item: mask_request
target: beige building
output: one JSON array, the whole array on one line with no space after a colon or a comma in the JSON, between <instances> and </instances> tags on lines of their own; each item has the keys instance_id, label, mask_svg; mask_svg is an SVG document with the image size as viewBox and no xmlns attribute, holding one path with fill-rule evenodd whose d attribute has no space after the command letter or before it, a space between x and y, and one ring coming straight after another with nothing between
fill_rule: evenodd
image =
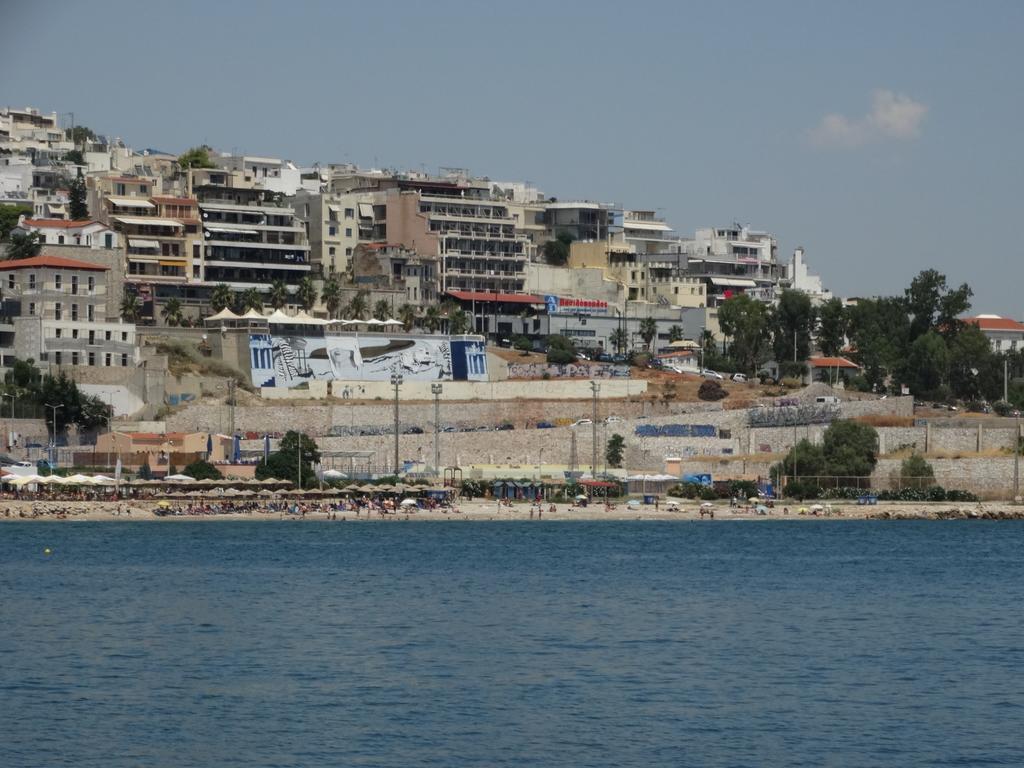
<instances>
[{"instance_id":1,"label":"beige building","mask_svg":"<svg viewBox=\"0 0 1024 768\"><path fill-rule=\"evenodd\" d=\"M310 258L314 268L318 267L325 278L348 271L351 258L360 244L386 241L386 215L385 194L381 192L316 193L300 191L288 200L295 211L296 219L305 225L310 248Z\"/></svg>"},{"instance_id":2,"label":"beige building","mask_svg":"<svg viewBox=\"0 0 1024 768\"><path fill-rule=\"evenodd\" d=\"M622 286L628 300L685 308L697 308L706 306L705 286L701 280L685 274L686 260L684 256L669 254L644 257L636 253L635 246L621 243L602 241L584 241L571 243L568 266L574 268L597 268L603 271L606 279L616 282Z\"/></svg>"}]
</instances>

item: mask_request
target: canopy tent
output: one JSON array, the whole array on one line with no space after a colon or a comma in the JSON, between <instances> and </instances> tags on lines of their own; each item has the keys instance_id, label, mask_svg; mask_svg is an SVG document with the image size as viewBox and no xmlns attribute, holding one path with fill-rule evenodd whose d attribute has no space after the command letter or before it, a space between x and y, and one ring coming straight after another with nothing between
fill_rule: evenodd
<instances>
[{"instance_id":1,"label":"canopy tent","mask_svg":"<svg viewBox=\"0 0 1024 768\"><path fill-rule=\"evenodd\" d=\"M219 312L204 319L209 322L215 322L240 319L240 316L236 314L228 308L224 308Z\"/></svg>"}]
</instances>

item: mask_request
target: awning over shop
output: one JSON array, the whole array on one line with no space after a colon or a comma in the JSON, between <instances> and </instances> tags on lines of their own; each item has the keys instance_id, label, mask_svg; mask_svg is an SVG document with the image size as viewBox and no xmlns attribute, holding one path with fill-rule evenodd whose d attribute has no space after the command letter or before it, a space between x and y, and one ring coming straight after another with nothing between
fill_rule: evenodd
<instances>
[{"instance_id":1,"label":"awning over shop","mask_svg":"<svg viewBox=\"0 0 1024 768\"><path fill-rule=\"evenodd\" d=\"M129 238L128 241L129 246L133 248L148 250L159 250L160 245L157 241L145 239L137 239Z\"/></svg>"},{"instance_id":2,"label":"awning over shop","mask_svg":"<svg viewBox=\"0 0 1024 768\"><path fill-rule=\"evenodd\" d=\"M713 285L726 287L749 288L757 287L755 281L749 279L737 278L711 277L710 279Z\"/></svg>"}]
</instances>

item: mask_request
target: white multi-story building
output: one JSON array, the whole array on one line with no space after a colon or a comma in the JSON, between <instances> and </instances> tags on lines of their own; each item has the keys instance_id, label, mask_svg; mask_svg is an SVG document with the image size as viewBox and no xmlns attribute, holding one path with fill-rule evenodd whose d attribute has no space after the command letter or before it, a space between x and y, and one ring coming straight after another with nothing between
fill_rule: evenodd
<instances>
[{"instance_id":1,"label":"white multi-story building","mask_svg":"<svg viewBox=\"0 0 1024 768\"><path fill-rule=\"evenodd\" d=\"M687 258L689 275L703 279L707 287L708 306L714 306L738 292L743 292L765 301L773 301L780 272L777 257L777 240L771 233L752 230L737 223L728 227L697 229L694 239L682 241L681 247Z\"/></svg>"},{"instance_id":2,"label":"white multi-story building","mask_svg":"<svg viewBox=\"0 0 1024 768\"><path fill-rule=\"evenodd\" d=\"M963 318L966 323L976 325L989 340L995 352L1013 352L1024 349L1024 323L1008 318L993 314L982 314L974 317Z\"/></svg>"},{"instance_id":3,"label":"white multi-story building","mask_svg":"<svg viewBox=\"0 0 1024 768\"><path fill-rule=\"evenodd\" d=\"M801 246L795 249L789 265L784 266L784 271L779 280L779 287L799 291L806 294L811 298L812 302L819 303L833 298L831 292L824 287L820 276L811 274L805 261L805 251Z\"/></svg>"},{"instance_id":4,"label":"white multi-story building","mask_svg":"<svg viewBox=\"0 0 1024 768\"><path fill-rule=\"evenodd\" d=\"M102 223L90 220L82 221L75 221L44 219L33 219L22 216L14 230L27 234L33 232L39 233L43 245L69 245L90 247L95 249L120 247L121 243L120 234Z\"/></svg>"},{"instance_id":5,"label":"white multi-story building","mask_svg":"<svg viewBox=\"0 0 1024 768\"><path fill-rule=\"evenodd\" d=\"M295 212L296 219L305 225L310 247L311 261L315 269L319 268L324 277L346 272L357 245L386 241L386 214L385 193L380 191L337 193L310 192L302 190L288 200Z\"/></svg>"}]
</instances>

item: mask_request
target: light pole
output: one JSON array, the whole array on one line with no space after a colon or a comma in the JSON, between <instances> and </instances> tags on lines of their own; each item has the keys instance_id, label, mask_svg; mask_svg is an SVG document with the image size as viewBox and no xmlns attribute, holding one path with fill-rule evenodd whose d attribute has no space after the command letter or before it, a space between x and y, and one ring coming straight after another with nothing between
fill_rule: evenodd
<instances>
[{"instance_id":1,"label":"light pole","mask_svg":"<svg viewBox=\"0 0 1024 768\"><path fill-rule=\"evenodd\" d=\"M1013 446L1014 452L1014 501L1017 502L1020 500L1020 457L1022 447L1021 442L1021 435L1020 418L1019 413L1015 418L1015 426Z\"/></svg>"},{"instance_id":2,"label":"light pole","mask_svg":"<svg viewBox=\"0 0 1024 768\"><path fill-rule=\"evenodd\" d=\"M390 382L394 388L394 472L396 476L398 475L399 453L399 389L403 381L403 376L397 372L390 375Z\"/></svg>"},{"instance_id":3,"label":"light pole","mask_svg":"<svg viewBox=\"0 0 1024 768\"><path fill-rule=\"evenodd\" d=\"M12 446L12 440L14 416L14 410L16 395L13 393L5 393L1 396L11 399L11 412L9 428L7 432L6 443L7 449L10 450Z\"/></svg>"},{"instance_id":4,"label":"light pole","mask_svg":"<svg viewBox=\"0 0 1024 768\"><path fill-rule=\"evenodd\" d=\"M543 453L544 449L542 446L539 451L537 466L537 476L538 482L542 478L543 457Z\"/></svg>"},{"instance_id":5,"label":"light pole","mask_svg":"<svg viewBox=\"0 0 1024 768\"><path fill-rule=\"evenodd\" d=\"M434 471L435 475L439 473L439 399L444 387L441 383L433 383L431 386L431 392L434 398Z\"/></svg>"},{"instance_id":6,"label":"light pole","mask_svg":"<svg viewBox=\"0 0 1024 768\"><path fill-rule=\"evenodd\" d=\"M297 431L297 447L298 469L298 488L302 489L302 475L301 471L302 451L302 445L301 440L303 433Z\"/></svg>"},{"instance_id":7,"label":"light pole","mask_svg":"<svg viewBox=\"0 0 1024 768\"><path fill-rule=\"evenodd\" d=\"M56 413L58 409L63 408L63 404L46 404L46 407L52 409L52 421L51 425L52 429L52 433L50 459L51 468L55 462L56 450Z\"/></svg>"},{"instance_id":8,"label":"light pole","mask_svg":"<svg viewBox=\"0 0 1024 768\"><path fill-rule=\"evenodd\" d=\"M597 459L597 417L598 411L597 398L600 390L600 386L597 382L592 380L590 384L592 391L592 466L591 470L592 478L596 479Z\"/></svg>"}]
</instances>

